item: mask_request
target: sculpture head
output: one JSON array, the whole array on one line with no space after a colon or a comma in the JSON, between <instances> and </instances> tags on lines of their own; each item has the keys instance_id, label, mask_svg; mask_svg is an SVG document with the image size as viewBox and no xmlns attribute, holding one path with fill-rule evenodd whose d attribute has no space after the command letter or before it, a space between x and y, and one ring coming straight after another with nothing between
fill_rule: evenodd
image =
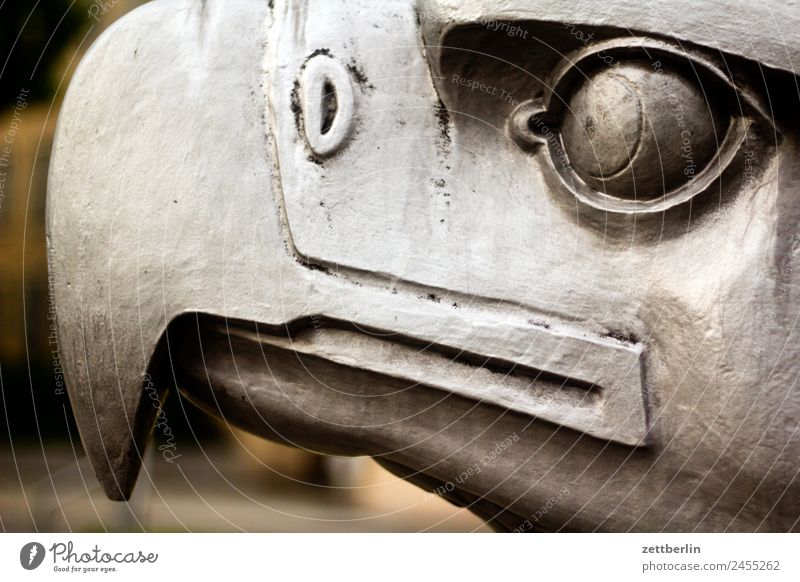
<instances>
[{"instance_id":1,"label":"sculpture head","mask_svg":"<svg viewBox=\"0 0 800 582\"><path fill-rule=\"evenodd\" d=\"M794 107L799 95L791 64L799 56L800 38L757 5L736 4L736 16L716 3L671 2L652 15L635 3L616 1L601 11L531 1L509 10L507 1L392 1L365 8L349 1L263 3L149 3L108 30L87 55L69 89L61 116L50 181L49 239L62 351L71 399L85 447L110 498L129 496L157 410L150 395L173 387L212 412L266 437L328 453L373 455L401 475L459 501L503 529L792 529L800 512L797 485L800 357L798 254L800 209Z\"/></svg>"}]
</instances>

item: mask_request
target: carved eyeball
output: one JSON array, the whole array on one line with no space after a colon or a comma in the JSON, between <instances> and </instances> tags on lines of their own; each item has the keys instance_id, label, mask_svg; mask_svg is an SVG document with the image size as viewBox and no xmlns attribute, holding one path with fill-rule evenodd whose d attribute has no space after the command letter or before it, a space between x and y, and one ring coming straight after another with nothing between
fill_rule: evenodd
<instances>
[{"instance_id":1,"label":"carved eyeball","mask_svg":"<svg viewBox=\"0 0 800 582\"><path fill-rule=\"evenodd\" d=\"M706 167L717 153L730 124L730 117L725 109L719 107L709 89L673 70L654 69L646 62L628 62L615 67L597 70L577 86L567 101L560 130L564 151L575 174L591 188L606 195L628 200L654 200L687 183Z\"/></svg>"},{"instance_id":2,"label":"carved eyeball","mask_svg":"<svg viewBox=\"0 0 800 582\"><path fill-rule=\"evenodd\" d=\"M622 214L659 213L691 199L714 184L740 155L750 127L775 130L759 97L734 85L727 73L697 52L690 53L667 42L642 38L604 40L560 63L542 95L519 104L508 119L508 132L517 145L551 166L559 175L562 185L581 202L601 211Z\"/></svg>"}]
</instances>

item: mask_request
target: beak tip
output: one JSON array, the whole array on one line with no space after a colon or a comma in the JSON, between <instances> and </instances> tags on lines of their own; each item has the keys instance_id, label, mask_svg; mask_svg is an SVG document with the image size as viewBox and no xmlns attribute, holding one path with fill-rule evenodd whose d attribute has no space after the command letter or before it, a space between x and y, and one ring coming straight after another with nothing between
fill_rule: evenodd
<instances>
[{"instance_id":1,"label":"beak tip","mask_svg":"<svg viewBox=\"0 0 800 582\"><path fill-rule=\"evenodd\" d=\"M100 483L107 498L113 501L125 502L130 499L136 483L141 465L141 457L135 447L130 447L127 452L115 458L110 453L108 445L104 447L102 443L97 443L101 446L94 447L92 446L86 447L87 454L95 471L95 475Z\"/></svg>"}]
</instances>

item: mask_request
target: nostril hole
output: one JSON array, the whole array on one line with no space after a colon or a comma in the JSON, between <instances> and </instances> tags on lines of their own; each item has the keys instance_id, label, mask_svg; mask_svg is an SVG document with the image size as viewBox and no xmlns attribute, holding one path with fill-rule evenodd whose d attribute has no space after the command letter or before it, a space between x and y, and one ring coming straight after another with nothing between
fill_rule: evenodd
<instances>
[{"instance_id":1,"label":"nostril hole","mask_svg":"<svg viewBox=\"0 0 800 582\"><path fill-rule=\"evenodd\" d=\"M353 130L356 102L350 73L340 62L326 54L314 56L307 61L299 79L299 94L301 98L300 107L303 123L302 129L308 145L315 155L325 157L340 149L349 138Z\"/></svg>"},{"instance_id":2,"label":"nostril hole","mask_svg":"<svg viewBox=\"0 0 800 582\"><path fill-rule=\"evenodd\" d=\"M327 134L330 130L337 114L338 106L336 91L334 86L330 81L326 80L323 85L322 89L321 104L322 110L320 132L323 135Z\"/></svg>"}]
</instances>

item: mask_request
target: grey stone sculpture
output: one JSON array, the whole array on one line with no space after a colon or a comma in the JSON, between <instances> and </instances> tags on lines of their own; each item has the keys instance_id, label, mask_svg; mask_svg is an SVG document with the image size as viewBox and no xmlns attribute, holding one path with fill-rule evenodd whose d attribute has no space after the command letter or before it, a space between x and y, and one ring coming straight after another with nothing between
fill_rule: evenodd
<instances>
[{"instance_id":1,"label":"grey stone sculpture","mask_svg":"<svg viewBox=\"0 0 800 582\"><path fill-rule=\"evenodd\" d=\"M502 530L799 530L800 396L796 381L800 372L800 181L797 161L798 87L792 64L800 62L799 8L793 3L675 0L650 8L630 0L572 3L487 0L279 0L230 2L156 1L137 10L106 31L83 60L69 88L61 115L50 177L48 227L62 357L82 441L109 498L126 499L132 491L157 410L151 397L176 387L200 407L267 438L331 454L373 456L396 473L466 506Z\"/></svg>"}]
</instances>

